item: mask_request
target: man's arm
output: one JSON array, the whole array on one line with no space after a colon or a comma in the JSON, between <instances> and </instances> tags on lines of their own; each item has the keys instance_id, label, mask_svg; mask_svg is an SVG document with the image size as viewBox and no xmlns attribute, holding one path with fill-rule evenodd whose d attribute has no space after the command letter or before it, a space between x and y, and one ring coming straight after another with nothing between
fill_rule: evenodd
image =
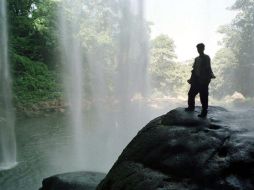
<instances>
[{"instance_id":1,"label":"man's arm","mask_svg":"<svg viewBox=\"0 0 254 190\"><path fill-rule=\"evenodd\" d=\"M212 70L211 65L211 61L209 56L207 54L207 62L206 60L207 64L207 66L206 64L207 68L208 74L210 78L216 78Z\"/></svg>"}]
</instances>

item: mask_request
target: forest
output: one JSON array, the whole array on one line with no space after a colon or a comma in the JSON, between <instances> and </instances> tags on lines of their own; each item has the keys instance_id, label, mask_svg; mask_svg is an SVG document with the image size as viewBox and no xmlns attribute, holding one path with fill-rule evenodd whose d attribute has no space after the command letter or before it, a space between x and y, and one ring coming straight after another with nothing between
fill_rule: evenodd
<instances>
[{"instance_id":1,"label":"forest","mask_svg":"<svg viewBox=\"0 0 254 190\"><path fill-rule=\"evenodd\" d=\"M64 16L68 22L73 21L79 22L79 28L72 34L81 44L83 60L83 64L85 65L91 54L103 50L100 56L97 56L97 63L103 72L106 91L109 97L113 95L117 87L114 82L118 70L124 69L124 63L119 65L119 48L124 41L122 35L128 35L129 39L135 40L140 34L136 33L136 37L127 33L122 25L123 16L119 10L128 7L121 1L116 0L100 1L77 1L77 6L82 7L82 11L78 14L74 14L70 8L64 6L61 1L53 0L8 0L9 40L9 55L13 80L14 105L18 110L33 109L39 109L46 105L61 106L63 97L63 85L61 77L60 49L59 36L60 32L57 13L59 9L65 9ZM238 13L229 25L221 26L217 31L223 35L223 40L219 42L221 45L212 62L212 67L217 78L211 83L211 96L215 99L220 100L228 96L232 96L235 92L239 93L247 100L253 99L254 95L253 81L254 51L254 2L251 0L237 0L233 6L229 9ZM145 45L142 53L147 54L148 65L146 69L148 73L150 86L149 94L156 96L186 96L188 85L186 82L189 76L193 60L188 60L183 63L178 61L175 51L174 39L167 35L163 34L153 39L149 38L151 22L145 20L141 26L138 16L126 11L122 13L125 13L129 19L127 21L134 31L142 31L144 37L143 41ZM85 78L84 88L86 92L86 99L91 99L92 96L91 87L94 75L86 66L83 71ZM137 85L128 96L132 97L138 92L143 85ZM130 85L136 84L135 81L129 81ZM137 55L133 63L139 59ZM127 51L123 47L120 51Z\"/></svg>"}]
</instances>

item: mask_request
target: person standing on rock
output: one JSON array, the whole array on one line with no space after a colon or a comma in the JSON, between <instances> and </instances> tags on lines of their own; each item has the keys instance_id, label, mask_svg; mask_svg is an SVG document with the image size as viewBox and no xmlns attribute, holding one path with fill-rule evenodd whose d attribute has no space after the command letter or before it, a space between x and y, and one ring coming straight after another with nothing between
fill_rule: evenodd
<instances>
[{"instance_id":1,"label":"person standing on rock","mask_svg":"<svg viewBox=\"0 0 254 190\"><path fill-rule=\"evenodd\" d=\"M194 65L193 63L193 68L190 79L187 81L190 85L190 89L188 93L188 108L185 108L185 111L190 111L190 112L194 111L195 107L195 98L198 93L200 94L200 99L202 106L202 110L200 114L197 116L201 117L205 117L207 116L208 104L208 97L209 93L208 90L209 84L212 78L215 78L211 68L210 58L208 55L204 54L205 46L202 42L196 45L199 56L195 58Z\"/></svg>"}]
</instances>

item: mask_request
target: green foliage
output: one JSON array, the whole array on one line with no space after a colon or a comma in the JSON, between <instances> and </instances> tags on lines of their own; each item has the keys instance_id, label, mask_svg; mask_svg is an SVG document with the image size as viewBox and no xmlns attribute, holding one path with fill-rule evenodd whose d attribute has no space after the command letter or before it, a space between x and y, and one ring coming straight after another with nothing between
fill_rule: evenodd
<instances>
[{"instance_id":1,"label":"green foliage","mask_svg":"<svg viewBox=\"0 0 254 190\"><path fill-rule=\"evenodd\" d=\"M171 75L173 88L173 93L174 91L176 95L183 96L187 96L187 93L189 89L189 83L187 83L187 81L190 77L193 63L192 61L188 61L184 63L178 63L176 67L171 71Z\"/></svg>"},{"instance_id":2,"label":"green foliage","mask_svg":"<svg viewBox=\"0 0 254 190\"><path fill-rule=\"evenodd\" d=\"M233 63L237 65L235 65L234 70L235 75L234 76L235 80L233 85L235 90L240 92L246 96L254 96L254 90L252 82L254 79L253 73L254 69L254 53L253 55L254 49L254 0L236 0L235 4L231 8L232 10L237 11L237 15L231 24L224 27L219 31L225 35L223 42L224 46L233 54L232 56L237 60Z\"/></svg>"},{"instance_id":3,"label":"green foliage","mask_svg":"<svg viewBox=\"0 0 254 190\"><path fill-rule=\"evenodd\" d=\"M54 68L57 62L54 59L57 47L56 46L56 31L54 26L55 16L54 14L55 10L55 1L49 0L40 1L38 0L22 0L18 1L14 0L8 0L8 7L9 25L10 33L10 57L14 78L13 83L15 106L28 106L32 103L38 103L38 102L51 100L60 97L60 85L57 79L57 71L49 71L48 67Z\"/></svg>"},{"instance_id":4,"label":"green foliage","mask_svg":"<svg viewBox=\"0 0 254 190\"><path fill-rule=\"evenodd\" d=\"M186 87L186 83L188 70L186 65L177 63L176 61L175 46L173 40L166 35L161 35L153 39L151 43L151 61L149 71L151 75L152 86L156 91L160 91L168 95L173 95L181 93Z\"/></svg>"},{"instance_id":5,"label":"green foliage","mask_svg":"<svg viewBox=\"0 0 254 190\"><path fill-rule=\"evenodd\" d=\"M14 98L15 102L18 106L23 105L28 105L32 103L37 103L41 101L51 100L57 98L61 97L61 89L56 80L56 73L50 72L45 64L38 62L33 61L26 57L18 55L15 55L13 60L11 60L15 62L15 69L14 67L15 72L14 85L13 83L14 89Z\"/></svg>"},{"instance_id":6,"label":"green foliage","mask_svg":"<svg viewBox=\"0 0 254 190\"><path fill-rule=\"evenodd\" d=\"M119 11L119 6L120 2L114 0L106 1L97 0L93 1L87 1L77 0L74 7L68 6L64 6L64 1L58 0L22 0L18 1L14 0L8 0L8 9L10 36L10 55L14 79L14 94L16 105L33 103L50 100L60 96L61 88L61 83L58 79L59 61L59 50L61 49L59 41L59 36L61 33L59 25L61 24L58 15L60 9L66 19L70 25L74 23L79 23L77 30L70 32L69 38L75 38L82 46L82 50L85 68L84 69L86 85L84 87L86 92L90 92L93 81L97 80L92 67L100 68L100 72L102 73L109 91L113 91L113 78L115 77L116 65L116 57L117 51L116 47L119 30L119 22L120 18ZM94 65L90 65L86 62L90 62Z\"/></svg>"},{"instance_id":7,"label":"green foliage","mask_svg":"<svg viewBox=\"0 0 254 190\"><path fill-rule=\"evenodd\" d=\"M56 27L57 23L57 15L56 17L57 9L57 2L54 0L44 0L37 3L36 4L36 8L33 12L32 17L32 21L33 19L32 25L35 32L36 30L37 36L37 40L35 44L34 45L38 43L38 49L40 52L42 58L41 61L46 64L50 68L54 68L58 66L58 62L56 58L55 58L58 53L58 49L59 47L57 37L59 34L59 32Z\"/></svg>"},{"instance_id":8,"label":"green foliage","mask_svg":"<svg viewBox=\"0 0 254 190\"><path fill-rule=\"evenodd\" d=\"M82 55L84 59L85 92L92 95L93 81L99 81L105 83L106 90L109 94L117 88L113 80L117 77L116 72L125 75L128 71L126 64L136 64L137 61L143 61L139 55L146 52L146 37L141 35L148 33L149 29L145 22L143 27L140 24L139 16L131 14L128 8L128 2L114 0L106 1L97 0L89 1L77 0L75 6L81 11L77 13L75 7L65 6L62 1L50 0L8 0L9 9L11 54L11 59L14 78L14 94L16 105L26 105L61 97L62 93L61 83L58 79L58 62L59 48L60 23L56 13L61 9L69 25L75 23L79 23L75 31L70 33L69 38L73 38L81 44L82 48ZM151 41L151 63L149 69L151 76L153 89L168 95L185 94L189 86L186 81L190 77L191 64L181 64L176 61L175 46L173 40L166 35L161 35ZM134 48L129 47L129 41L136 41L141 41L141 45L136 43ZM132 82L130 77L127 82L131 85L135 85L136 81ZM134 49L141 49L140 52L134 52ZM97 70L102 78L98 79ZM118 60L121 55L123 60ZM136 68L137 70L146 68ZM123 84L122 88L127 88Z\"/></svg>"},{"instance_id":9,"label":"green foliage","mask_svg":"<svg viewBox=\"0 0 254 190\"><path fill-rule=\"evenodd\" d=\"M98 97L101 93L93 91L101 90L93 87L97 81L101 81L103 87L105 87L103 90L110 94L113 90L113 80L116 69L116 45L117 41L116 39L119 32L119 17L114 10L117 6L116 0L104 1L99 0L91 1L76 0L74 5L71 1L63 1L58 4L58 9L60 9L62 21L63 24L59 23L57 28L61 28L61 26L67 26L63 32L67 31L68 35L65 36L65 40L69 41L70 47L66 47L66 49L70 48L73 42L76 44L80 44L83 67L84 79L84 90L86 98L90 98L95 93ZM68 60L64 58L65 54L62 54L62 60ZM99 73L99 77L96 73Z\"/></svg>"},{"instance_id":10,"label":"green foliage","mask_svg":"<svg viewBox=\"0 0 254 190\"><path fill-rule=\"evenodd\" d=\"M235 85L236 81L235 77L235 73L237 65L236 59L234 53L228 48L221 48L216 54L212 62L213 73L214 72L216 76L216 80L212 80L211 85L212 93L214 97L220 98L224 97L229 94L233 94L235 90Z\"/></svg>"}]
</instances>

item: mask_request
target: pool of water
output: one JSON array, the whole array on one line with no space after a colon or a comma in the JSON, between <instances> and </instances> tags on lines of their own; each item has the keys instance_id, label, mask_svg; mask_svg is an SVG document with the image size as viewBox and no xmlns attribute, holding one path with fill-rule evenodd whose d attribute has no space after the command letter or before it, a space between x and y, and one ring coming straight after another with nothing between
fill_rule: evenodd
<instances>
[{"instance_id":1,"label":"pool of water","mask_svg":"<svg viewBox=\"0 0 254 190\"><path fill-rule=\"evenodd\" d=\"M68 117L64 114L53 113L46 116L44 115L39 117L29 118L23 117L17 119L16 124L17 154L17 165L11 169L0 171L0 190L35 190L40 188L42 179L56 174L75 171L96 171L106 173L112 166L124 148L129 142L145 124L155 117L164 113L173 108L172 106L166 106L166 109L159 109L155 111L154 108L142 107L142 106L137 109L137 105L134 105L133 110L129 110L125 113L114 112L108 110L103 114L98 117L98 114L85 114L84 119L85 131L83 144L78 145L84 150L81 160L77 161L74 143L73 129L69 122Z\"/></svg>"},{"instance_id":2,"label":"pool of water","mask_svg":"<svg viewBox=\"0 0 254 190\"><path fill-rule=\"evenodd\" d=\"M39 188L43 178L53 174L74 170L75 170L75 166L70 163L71 158L70 147L71 136L66 125L66 116L56 114L46 117L26 118L18 119L16 123L17 152L17 166L11 169L0 171L0 190L30 190Z\"/></svg>"}]
</instances>

